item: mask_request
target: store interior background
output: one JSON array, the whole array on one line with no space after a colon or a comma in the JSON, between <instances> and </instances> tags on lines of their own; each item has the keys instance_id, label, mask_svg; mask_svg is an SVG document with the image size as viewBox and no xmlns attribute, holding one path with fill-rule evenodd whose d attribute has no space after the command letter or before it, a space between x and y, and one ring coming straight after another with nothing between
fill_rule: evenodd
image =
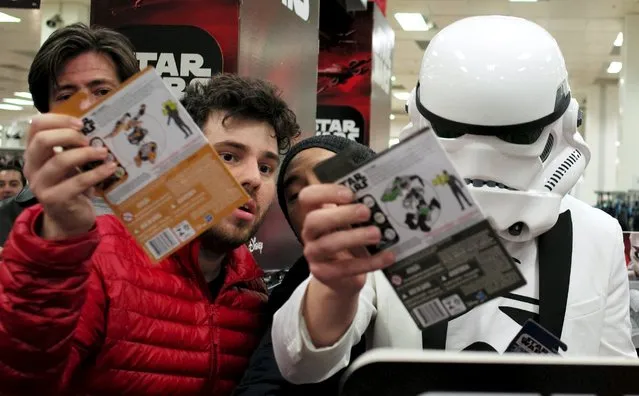
<instances>
[{"instance_id":1,"label":"store interior background","mask_svg":"<svg viewBox=\"0 0 639 396\"><path fill-rule=\"evenodd\" d=\"M406 97L415 83L424 50L432 38L440 29L461 18L476 15L504 14L527 18L548 29L558 41L565 55L573 93L584 111L585 121L580 129L592 151L592 160L583 178L572 194L591 204L595 204L597 199L595 191L618 191L639 190L639 142L639 83L639 0L387 0L386 18L395 32L395 43L392 66L392 106L390 110L390 131L373 130L371 141L388 141L389 146L396 143L400 131L408 121L404 111ZM40 44L53 30L52 26L60 23L89 22L90 0L42 0L40 10L27 10L0 8L0 149L5 151L20 150L25 141L6 136L15 124L28 120L35 112L28 95L27 76L31 61ZM400 24L400 20L412 22Z\"/></svg>"}]
</instances>

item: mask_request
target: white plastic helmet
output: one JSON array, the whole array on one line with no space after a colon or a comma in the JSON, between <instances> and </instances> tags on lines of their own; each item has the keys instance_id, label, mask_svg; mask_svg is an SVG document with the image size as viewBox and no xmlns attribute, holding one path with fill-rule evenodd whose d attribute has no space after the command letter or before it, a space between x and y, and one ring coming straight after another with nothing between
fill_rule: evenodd
<instances>
[{"instance_id":1,"label":"white plastic helmet","mask_svg":"<svg viewBox=\"0 0 639 396\"><path fill-rule=\"evenodd\" d=\"M574 187L590 159L590 151L577 130L580 117L578 102L571 97L564 58L555 39L540 26L520 18L500 16L481 16L461 20L446 27L431 41L423 57L418 83L406 105L411 120L401 137L420 127L431 125L459 172L465 179L474 197L502 238L515 241L529 240L547 231L557 222L562 198Z\"/></svg>"}]
</instances>

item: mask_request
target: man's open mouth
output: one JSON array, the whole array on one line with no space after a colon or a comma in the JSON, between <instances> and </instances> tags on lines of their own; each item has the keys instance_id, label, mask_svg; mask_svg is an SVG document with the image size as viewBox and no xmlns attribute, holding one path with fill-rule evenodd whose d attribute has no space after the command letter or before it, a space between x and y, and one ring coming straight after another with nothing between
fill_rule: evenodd
<instances>
[{"instance_id":1,"label":"man's open mouth","mask_svg":"<svg viewBox=\"0 0 639 396\"><path fill-rule=\"evenodd\" d=\"M239 209L243 211L247 212L254 215L256 212L256 206L255 201L251 200L250 201L238 208Z\"/></svg>"},{"instance_id":2,"label":"man's open mouth","mask_svg":"<svg viewBox=\"0 0 639 396\"><path fill-rule=\"evenodd\" d=\"M465 181L467 185L479 188L483 187L496 188L514 191L518 191L518 189L509 186L499 182L491 180L476 179L466 178Z\"/></svg>"}]
</instances>

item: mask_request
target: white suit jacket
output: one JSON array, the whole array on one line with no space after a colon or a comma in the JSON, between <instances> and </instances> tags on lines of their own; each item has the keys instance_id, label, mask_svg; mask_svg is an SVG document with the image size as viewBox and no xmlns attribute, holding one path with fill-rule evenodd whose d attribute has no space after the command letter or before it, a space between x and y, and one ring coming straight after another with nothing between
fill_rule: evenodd
<instances>
[{"instance_id":1,"label":"white suit jacket","mask_svg":"<svg viewBox=\"0 0 639 396\"><path fill-rule=\"evenodd\" d=\"M559 336L569 348L565 355L590 356L610 356L637 357L631 338L631 326L629 314L629 283L626 269L621 228L617 221L605 213L567 195L562 202L562 213L554 228L538 238L539 254L539 313L541 325ZM358 310L352 325L338 342L327 348L315 348L309 339L301 312L301 308L308 281L303 282L275 315L272 330L274 354L283 377L293 383L314 383L324 380L349 364L351 348L366 334L368 348L385 347L419 349L426 348L445 349L447 323L420 332L381 270L369 275L367 283L360 294Z\"/></svg>"}]
</instances>

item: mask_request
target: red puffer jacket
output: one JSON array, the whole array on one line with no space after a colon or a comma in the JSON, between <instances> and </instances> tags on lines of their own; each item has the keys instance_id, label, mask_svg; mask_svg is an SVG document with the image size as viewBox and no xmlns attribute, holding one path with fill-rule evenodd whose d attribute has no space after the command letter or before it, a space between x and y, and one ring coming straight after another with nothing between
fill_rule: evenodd
<instances>
[{"instance_id":1,"label":"red puffer jacket","mask_svg":"<svg viewBox=\"0 0 639 396\"><path fill-rule=\"evenodd\" d=\"M21 213L2 253L3 261L0 265L0 394L38 395L62 393L97 395L229 395L247 367L248 359L260 340L263 330L263 312L267 299L261 271L246 248L242 247L231 253L225 263L225 280L215 300L211 302L209 289L197 264L199 245L194 243L157 265L153 265L115 217L101 216L94 231L77 239L54 242L40 239L34 231L42 210L39 205Z\"/></svg>"}]
</instances>

